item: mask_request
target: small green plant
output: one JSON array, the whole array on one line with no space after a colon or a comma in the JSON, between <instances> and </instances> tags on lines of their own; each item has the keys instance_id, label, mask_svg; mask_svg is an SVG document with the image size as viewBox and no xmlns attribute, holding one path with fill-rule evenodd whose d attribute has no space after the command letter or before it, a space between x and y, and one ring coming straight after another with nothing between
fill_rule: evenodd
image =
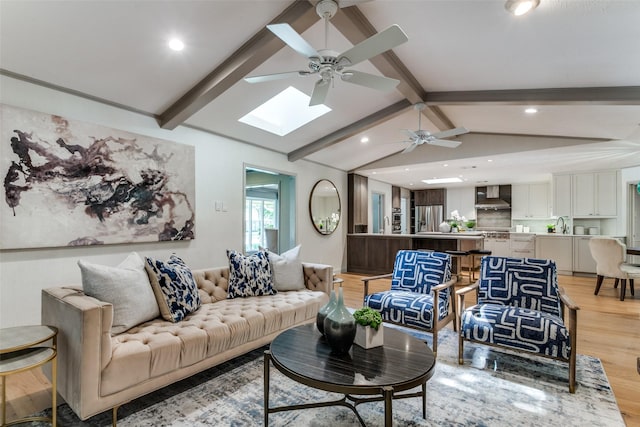
<instances>
[{"instance_id":1,"label":"small green plant","mask_svg":"<svg viewBox=\"0 0 640 427\"><path fill-rule=\"evenodd\" d=\"M474 220L470 220L466 222L465 225L467 229L471 229L475 228L476 224L476 221Z\"/></svg>"},{"instance_id":2,"label":"small green plant","mask_svg":"<svg viewBox=\"0 0 640 427\"><path fill-rule=\"evenodd\" d=\"M555 231L555 224L548 224L547 227L548 232L552 232Z\"/></svg>"},{"instance_id":3,"label":"small green plant","mask_svg":"<svg viewBox=\"0 0 640 427\"><path fill-rule=\"evenodd\" d=\"M377 330L382 322L382 318L379 312L369 307L364 307L355 311L353 315L357 324L364 326L369 326Z\"/></svg>"},{"instance_id":4,"label":"small green plant","mask_svg":"<svg viewBox=\"0 0 640 427\"><path fill-rule=\"evenodd\" d=\"M458 228L458 223L456 221L452 221L450 224L451 228Z\"/></svg>"}]
</instances>

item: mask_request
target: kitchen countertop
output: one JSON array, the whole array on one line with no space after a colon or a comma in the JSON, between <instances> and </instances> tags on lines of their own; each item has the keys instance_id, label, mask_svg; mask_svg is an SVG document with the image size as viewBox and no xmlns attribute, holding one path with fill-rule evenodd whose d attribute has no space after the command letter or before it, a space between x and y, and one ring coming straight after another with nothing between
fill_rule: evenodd
<instances>
[{"instance_id":1,"label":"kitchen countertop","mask_svg":"<svg viewBox=\"0 0 640 427\"><path fill-rule=\"evenodd\" d=\"M411 238L430 239L445 239L468 240L480 240L484 238L484 235L480 232L463 232L453 233L431 232L423 232L415 234L390 234L368 233L350 233L349 236L360 236L383 237Z\"/></svg>"}]
</instances>

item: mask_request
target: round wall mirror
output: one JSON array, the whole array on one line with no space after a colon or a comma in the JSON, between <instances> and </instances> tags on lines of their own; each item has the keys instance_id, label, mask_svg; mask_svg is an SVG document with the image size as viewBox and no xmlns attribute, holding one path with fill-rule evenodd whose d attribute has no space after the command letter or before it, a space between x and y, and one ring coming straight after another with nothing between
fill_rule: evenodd
<instances>
[{"instance_id":1,"label":"round wall mirror","mask_svg":"<svg viewBox=\"0 0 640 427\"><path fill-rule=\"evenodd\" d=\"M312 189L309 202L309 210L311 220L315 228L319 233L327 235L333 233L339 224L341 213L341 207L339 194L334 184L328 180L324 179L317 182Z\"/></svg>"}]
</instances>

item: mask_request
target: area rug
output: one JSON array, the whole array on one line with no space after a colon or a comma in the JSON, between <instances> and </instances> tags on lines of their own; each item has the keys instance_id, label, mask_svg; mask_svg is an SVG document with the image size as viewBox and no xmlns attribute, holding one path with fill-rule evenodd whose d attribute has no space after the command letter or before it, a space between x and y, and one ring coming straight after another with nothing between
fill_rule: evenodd
<instances>
[{"instance_id":1,"label":"area rug","mask_svg":"<svg viewBox=\"0 0 640 427\"><path fill-rule=\"evenodd\" d=\"M570 426L625 426L599 358L578 355L576 394L568 392L568 368L563 364L546 359L531 358L465 342L465 365L457 364L457 337L452 331L443 330L440 336L436 372L427 384L427 419L422 419L421 398L410 398L393 401L394 426L538 426L547 425ZM266 346L122 406L118 414L118 425L122 427L163 426L263 426L263 352ZM276 413L269 416L269 426L360 426L355 414L343 407L320 408ZM334 400L340 396L303 386L285 377L271 367L270 406ZM58 407L58 426L111 426L110 411L81 422L64 403ZM358 410L368 426L384 426L383 402L360 404ZM431 344L431 335L401 328L405 331Z\"/></svg>"}]
</instances>

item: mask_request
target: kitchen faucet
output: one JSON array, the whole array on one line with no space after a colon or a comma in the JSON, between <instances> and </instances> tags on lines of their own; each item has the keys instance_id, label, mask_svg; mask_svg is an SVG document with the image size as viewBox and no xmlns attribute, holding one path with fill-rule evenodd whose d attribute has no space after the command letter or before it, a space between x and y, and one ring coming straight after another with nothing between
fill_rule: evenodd
<instances>
[{"instance_id":1,"label":"kitchen faucet","mask_svg":"<svg viewBox=\"0 0 640 427\"><path fill-rule=\"evenodd\" d=\"M562 222L561 230L562 234L567 234L568 230L567 225L565 221L564 216L559 216L556 222L556 226L560 223L558 222Z\"/></svg>"}]
</instances>

